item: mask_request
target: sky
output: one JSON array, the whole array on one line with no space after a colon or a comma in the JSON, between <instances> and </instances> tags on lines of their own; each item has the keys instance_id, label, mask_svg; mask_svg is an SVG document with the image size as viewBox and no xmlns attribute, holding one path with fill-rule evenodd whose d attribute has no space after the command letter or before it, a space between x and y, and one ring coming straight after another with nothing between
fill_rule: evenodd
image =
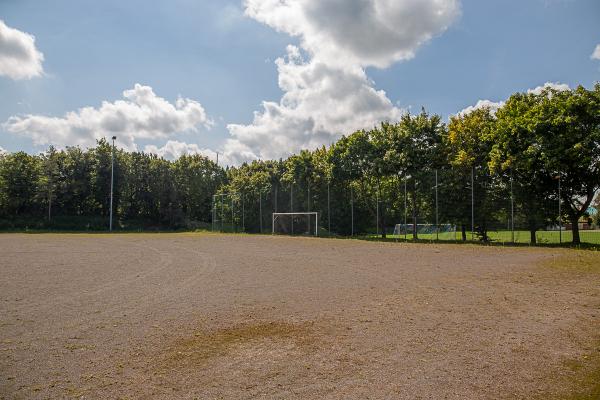
<instances>
[{"instance_id":1,"label":"sky","mask_svg":"<svg viewBox=\"0 0 600 400\"><path fill-rule=\"evenodd\" d=\"M302 149L327 145L357 129L368 129L383 121L396 121L404 112L419 112L422 107L445 118L484 105L498 107L514 92L532 90L548 84L562 90L580 85L590 88L600 79L600 3L596 0L195 0L144 1L35 0L0 0L0 151L40 152L51 146L93 146L98 139L117 136L116 144L126 150L152 152L173 160L182 154L199 153L232 165L251 160L285 157Z\"/></svg>"}]
</instances>

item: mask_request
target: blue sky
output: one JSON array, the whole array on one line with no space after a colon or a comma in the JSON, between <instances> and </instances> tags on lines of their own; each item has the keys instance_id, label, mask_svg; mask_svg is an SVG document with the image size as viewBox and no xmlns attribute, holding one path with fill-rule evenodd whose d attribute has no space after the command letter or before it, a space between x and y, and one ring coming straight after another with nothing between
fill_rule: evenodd
<instances>
[{"instance_id":1,"label":"blue sky","mask_svg":"<svg viewBox=\"0 0 600 400\"><path fill-rule=\"evenodd\" d=\"M430 32L399 33L409 44L399 47L378 41L348 27L362 24L362 12L348 13L337 31L321 33L317 12L323 14L340 5L330 0L331 8L299 7L304 17L281 17L266 0L236 1L79 1L1 0L0 18L7 26L35 36L35 48L44 55L43 74L22 80L0 75L0 123L16 116L23 120L19 128L0 127L0 147L10 151L24 150L31 152L42 150L50 143L62 146L81 132L60 121L37 118L35 126L26 116L61 118L84 107L100 108L102 103L123 100L123 93L138 84L152 88L153 95L165 99L168 104L175 104L179 96L193 101L195 107L160 125L170 128L148 128L149 133L132 136L124 146L172 157L184 152L225 152L231 162L284 155L301 147L313 147L333 141L347 130L395 117L400 110L425 108L446 117L482 100L502 101L515 91L523 91L551 82L590 87L600 79L600 61L590 58L600 39L600 2L594 0L449 1L453 8L444 8L448 18L429 22ZM348 123L348 113L357 114L348 104L329 101L336 89L322 89L324 81L359 89L343 95L354 105L364 103L373 110ZM423 10L401 9L392 24L403 27L409 19L430 18ZM282 88L277 80L313 74L297 88ZM45 134L40 129L68 129L64 135L40 139ZM385 48L401 52L414 51L414 56L384 56ZM382 53L364 56L366 49L382 45ZM90 131L80 133L97 139L108 131ZM322 46L330 39L336 48L351 49L337 52ZM339 66L335 58L347 59L354 69ZM162 148L169 141L180 144L179 150ZM262 107L262 101L273 102L275 111ZM282 104L287 91L291 100L294 105ZM198 109L207 115L189 120ZM368 3L372 0L353 0L347 3ZM347 72L348 80L336 80ZM265 118L254 120L255 112ZM87 123L83 116L78 123Z\"/></svg>"}]
</instances>

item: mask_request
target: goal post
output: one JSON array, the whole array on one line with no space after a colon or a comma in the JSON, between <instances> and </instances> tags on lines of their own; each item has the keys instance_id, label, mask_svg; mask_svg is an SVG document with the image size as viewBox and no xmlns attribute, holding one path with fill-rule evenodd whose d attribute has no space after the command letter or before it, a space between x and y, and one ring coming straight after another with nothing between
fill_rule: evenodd
<instances>
[{"instance_id":1,"label":"goal post","mask_svg":"<svg viewBox=\"0 0 600 400\"><path fill-rule=\"evenodd\" d=\"M290 213L272 213L272 234L297 235L318 236L318 230L319 218L317 212L294 212Z\"/></svg>"},{"instance_id":2,"label":"goal post","mask_svg":"<svg viewBox=\"0 0 600 400\"><path fill-rule=\"evenodd\" d=\"M417 235L422 235L428 238L441 238L445 240L454 240L456 235L456 225L450 224L416 224L416 231ZM393 235L397 237L404 236L408 236L412 235L415 226L412 224L395 224Z\"/></svg>"}]
</instances>

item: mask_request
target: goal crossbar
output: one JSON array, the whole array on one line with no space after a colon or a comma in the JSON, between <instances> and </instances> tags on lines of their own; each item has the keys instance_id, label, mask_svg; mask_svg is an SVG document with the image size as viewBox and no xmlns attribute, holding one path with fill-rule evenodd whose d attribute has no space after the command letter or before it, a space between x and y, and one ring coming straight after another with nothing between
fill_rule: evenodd
<instances>
[{"instance_id":1,"label":"goal crossbar","mask_svg":"<svg viewBox=\"0 0 600 400\"><path fill-rule=\"evenodd\" d=\"M311 223L308 224L309 230L309 234L316 236L318 236L318 212L277 212L272 214L272 234L276 234L276 222L279 217L283 216L288 217L292 217L290 218L291 226L291 234L294 234L294 217L299 216L308 216L312 219L314 215L314 230L312 226L311 228Z\"/></svg>"}]
</instances>

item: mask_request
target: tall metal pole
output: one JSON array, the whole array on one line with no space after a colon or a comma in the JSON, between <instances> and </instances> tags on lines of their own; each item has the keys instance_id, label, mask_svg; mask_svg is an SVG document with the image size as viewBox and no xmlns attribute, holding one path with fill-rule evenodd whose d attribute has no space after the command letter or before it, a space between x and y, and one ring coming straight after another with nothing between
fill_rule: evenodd
<instances>
[{"instance_id":1,"label":"tall metal pole","mask_svg":"<svg viewBox=\"0 0 600 400\"><path fill-rule=\"evenodd\" d=\"M262 235L263 230L263 226L262 211L262 194L259 190L259 209L260 227L260 232Z\"/></svg>"},{"instance_id":2,"label":"tall metal pole","mask_svg":"<svg viewBox=\"0 0 600 400\"><path fill-rule=\"evenodd\" d=\"M218 197L220 197L221 209L221 215L220 217L221 221L221 232L224 232L224 213L223 194L222 194Z\"/></svg>"},{"instance_id":3,"label":"tall metal pole","mask_svg":"<svg viewBox=\"0 0 600 400\"><path fill-rule=\"evenodd\" d=\"M474 237L474 167L472 167L471 180L471 208L471 223L471 238L473 241Z\"/></svg>"},{"instance_id":4,"label":"tall metal pole","mask_svg":"<svg viewBox=\"0 0 600 400\"><path fill-rule=\"evenodd\" d=\"M350 186L351 194L351 236L355 235L354 234L354 203L353 192L353 188L354 187Z\"/></svg>"},{"instance_id":5,"label":"tall metal pole","mask_svg":"<svg viewBox=\"0 0 600 400\"><path fill-rule=\"evenodd\" d=\"M435 192L436 212L436 240L439 240L439 229L438 210L438 171L436 168L435 173Z\"/></svg>"},{"instance_id":6,"label":"tall metal pole","mask_svg":"<svg viewBox=\"0 0 600 400\"><path fill-rule=\"evenodd\" d=\"M379 184L377 189L376 196L376 233L378 237L379 235Z\"/></svg>"},{"instance_id":7,"label":"tall metal pole","mask_svg":"<svg viewBox=\"0 0 600 400\"><path fill-rule=\"evenodd\" d=\"M328 217L328 231L331 236L331 219L330 200L330 183L328 180L327 189L327 199Z\"/></svg>"},{"instance_id":8,"label":"tall metal pole","mask_svg":"<svg viewBox=\"0 0 600 400\"><path fill-rule=\"evenodd\" d=\"M405 175L404 184L404 236L405 242L407 239L407 178Z\"/></svg>"},{"instance_id":9,"label":"tall metal pole","mask_svg":"<svg viewBox=\"0 0 600 400\"><path fill-rule=\"evenodd\" d=\"M112 232L113 222L113 199L114 177L114 160L115 144L116 136L113 136L112 139L111 165L111 174L110 197L110 212L109 231Z\"/></svg>"},{"instance_id":10,"label":"tall metal pole","mask_svg":"<svg viewBox=\"0 0 600 400\"><path fill-rule=\"evenodd\" d=\"M246 194L242 193L242 231L245 232L245 195Z\"/></svg>"},{"instance_id":11,"label":"tall metal pole","mask_svg":"<svg viewBox=\"0 0 600 400\"><path fill-rule=\"evenodd\" d=\"M562 218L561 199L561 177L559 173L558 178L558 189L559 193L558 197L559 215L559 243L562 244Z\"/></svg>"},{"instance_id":12,"label":"tall metal pole","mask_svg":"<svg viewBox=\"0 0 600 400\"><path fill-rule=\"evenodd\" d=\"M291 183L290 186L290 212L293 213L293 183ZM294 216L292 215L290 216L291 222L291 233L293 236L294 230Z\"/></svg>"},{"instance_id":13,"label":"tall metal pole","mask_svg":"<svg viewBox=\"0 0 600 400\"><path fill-rule=\"evenodd\" d=\"M510 183L511 191L511 240L513 244L515 242L514 221L514 202L513 185L513 181L512 170L511 173Z\"/></svg>"},{"instance_id":14,"label":"tall metal pole","mask_svg":"<svg viewBox=\"0 0 600 400\"><path fill-rule=\"evenodd\" d=\"M213 233L215 229L215 219L216 215L215 210L216 212L215 203L215 195L213 195L212 198L212 219L211 217L212 223L212 229Z\"/></svg>"},{"instance_id":15,"label":"tall metal pole","mask_svg":"<svg viewBox=\"0 0 600 400\"><path fill-rule=\"evenodd\" d=\"M232 231L235 231L235 224L234 219L235 221L234 214L234 205L233 196L231 193L230 195L231 208L232 224Z\"/></svg>"}]
</instances>

